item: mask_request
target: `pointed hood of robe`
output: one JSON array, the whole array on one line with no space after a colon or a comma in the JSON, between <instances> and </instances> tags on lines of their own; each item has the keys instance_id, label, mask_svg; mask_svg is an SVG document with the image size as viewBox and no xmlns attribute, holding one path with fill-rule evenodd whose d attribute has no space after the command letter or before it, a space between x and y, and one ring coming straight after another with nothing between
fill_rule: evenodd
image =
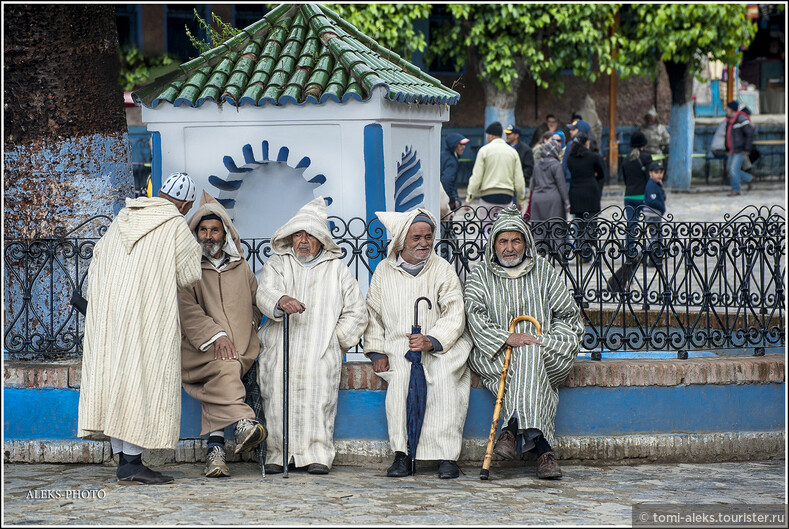
<instances>
[{"instance_id":1,"label":"pointed hood of robe","mask_svg":"<svg viewBox=\"0 0 789 529\"><path fill-rule=\"evenodd\" d=\"M195 233L203 217L210 214L214 214L220 217L223 224L226 236L223 251L232 258L237 258L242 257L240 237L227 212L223 205L204 190L201 197L200 206L193 214L188 223L190 230Z\"/></svg>"},{"instance_id":2,"label":"pointed hood of robe","mask_svg":"<svg viewBox=\"0 0 789 529\"><path fill-rule=\"evenodd\" d=\"M295 233L303 230L318 239L322 245L325 253L332 257L340 257L343 253L334 241L328 228L328 216L324 198L320 196L303 206L295 215L276 231L271 240L271 247L274 253L281 255L288 254L295 255L292 248L291 236Z\"/></svg>"},{"instance_id":3,"label":"pointed hood of robe","mask_svg":"<svg viewBox=\"0 0 789 529\"><path fill-rule=\"evenodd\" d=\"M435 217L427 209L417 208L407 212L376 212L377 217L387 230L391 238L387 252L387 259L391 260L392 264L396 263L398 255L403 249L407 233L415 217L420 214L424 214L430 219L433 224L432 232L434 237L433 246L437 243L436 230L437 223ZM432 251L427 261L430 261L434 256L439 257Z\"/></svg>"},{"instance_id":4,"label":"pointed hood of robe","mask_svg":"<svg viewBox=\"0 0 789 529\"><path fill-rule=\"evenodd\" d=\"M496 257L495 242L497 235L503 232L514 231L520 232L524 236L525 246L524 264L520 268L519 272L516 277L521 277L532 271L535 265L535 260L537 253L533 237L529 228L520 213L513 204L500 211L499 215L492 227L490 233L489 241L485 249L484 261L486 266L496 275L503 277L510 277L504 267L499 264Z\"/></svg>"}]
</instances>

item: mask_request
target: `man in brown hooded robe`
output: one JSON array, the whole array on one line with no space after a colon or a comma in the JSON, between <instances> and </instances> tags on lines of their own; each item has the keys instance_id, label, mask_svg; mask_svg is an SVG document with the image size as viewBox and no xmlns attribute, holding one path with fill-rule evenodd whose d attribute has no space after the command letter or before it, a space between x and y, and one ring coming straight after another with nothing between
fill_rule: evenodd
<instances>
[{"instance_id":1,"label":"man in brown hooded robe","mask_svg":"<svg viewBox=\"0 0 789 529\"><path fill-rule=\"evenodd\" d=\"M256 332L263 316L255 304L257 281L241 251L240 237L223 206L204 191L201 204L189 221L189 225L202 249L202 279L193 286L180 292L178 297L183 337L182 344L182 380L185 391L201 403L202 411L201 435L209 434L205 473L207 477L229 476L224 445L224 429L235 423L235 453L253 449L266 438L266 430L255 418L255 412L245 402L246 394L242 379L258 356L260 347Z\"/></svg>"}]
</instances>

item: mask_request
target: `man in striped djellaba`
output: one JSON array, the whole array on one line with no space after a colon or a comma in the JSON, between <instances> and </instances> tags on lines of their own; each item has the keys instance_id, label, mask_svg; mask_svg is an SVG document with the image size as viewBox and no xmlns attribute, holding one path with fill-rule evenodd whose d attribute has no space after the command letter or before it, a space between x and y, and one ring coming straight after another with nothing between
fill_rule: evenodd
<instances>
[{"instance_id":1,"label":"man in striped djellaba","mask_svg":"<svg viewBox=\"0 0 789 529\"><path fill-rule=\"evenodd\" d=\"M456 478L459 474L457 462L461 449L463 427L469 402L470 380L467 358L473 342L465 329L462 289L457 274L449 263L433 251L437 223L428 210L417 209L407 212L378 212L377 216L391 237L386 258L379 263L372 277L367 297L369 324L364 337L365 352L373 363L373 370L388 383L385 404L390 444L396 458L386 473L390 477L403 477L411 474L410 456L420 460L438 460L438 478ZM414 454L408 454L407 401L412 367L405 355L411 351L419 351L426 381L426 404L420 433ZM424 296L431 302L432 311L423 300L419 312L420 334L412 334L415 300Z\"/></svg>"},{"instance_id":2,"label":"man in striped djellaba","mask_svg":"<svg viewBox=\"0 0 789 529\"><path fill-rule=\"evenodd\" d=\"M367 325L367 315L363 296L357 281L341 258L342 251L332 238L328 228L326 206L323 197L318 197L304 206L274 234L271 240L272 255L263 267L256 296L257 306L268 319L258 334L261 344L258 377L269 434L267 448L266 474L283 473L283 444L283 319L287 312L289 319L288 406L289 410L287 462L298 468L303 467L311 474L328 474L335 456L333 437L342 364L345 352L358 343Z\"/></svg>"},{"instance_id":3,"label":"man in striped djellaba","mask_svg":"<svg viewBox=\"0 0 789 529\"><path fill-rule=\"evenodd\" d=\"M502 211L491 230L483 261L474 267L465 285L465 306L469 329L474 341L474 347L469 357L469 365L480 377L484 385L496 396L503 367L506 346L512 346L511 360L507 375L501 414L505 424L494 447L494 453L510 460L529 451L537 456L537 478L556 479L563 476L554 453L554 423L558 400L558 386L568 375L579 349L583 328L579 309L563 280L544 257L537 255L531 232L515 207L511 206ZM523 321L513 334L509 332L511 320L520 315L531 315L541 324L542 335L538 336L532 323Z\"/></svg>"},{"instance_id":4,"label":"man in striped djellaba","mask_svg":"<svg viewBox=\"0 0 789 529\"><path fill-rule=\"evenodd\" d=\"M173 478L152 470L142 463L141 455L144 449L175 449L179 438L181 407L181 376L180 356L181 344L177 292L200 280L201 249L183 217L190 209L195 197L195 183L184 173L174 173L163 184L158 196L129 199L95 247L88 274L88 302L85 320L84 347L78 417L78 436L93 439L110 437L113 453L120 455L116 475L120 484L158 484L172 482Z\"/></svg>"}]
</instances>

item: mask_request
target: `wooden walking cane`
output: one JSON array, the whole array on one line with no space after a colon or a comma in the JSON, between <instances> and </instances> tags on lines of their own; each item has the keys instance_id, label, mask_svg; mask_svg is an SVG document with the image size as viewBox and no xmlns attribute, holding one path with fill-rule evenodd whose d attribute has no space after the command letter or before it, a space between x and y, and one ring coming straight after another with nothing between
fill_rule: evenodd
<instances>
[{"instance_id":1,"label":"wooden walking cane","mask_svg":"<svg viewBox=\"0 0 789 529\"><path fill-rule=\"evenodd\" d=\"M512 347L508 345L505 351L504 361L493 415L492 423L482 467L480 474L480 479L485 480L489 479L489 469L491 461L495 436L497 429L505 388L506 377L510 362ZM536 326L537 335L541 335L541 327L538 321L534 317L526 315L521 315L513 319L509 328L509 332L513 333L517 324L522 321L530 321Z\"/></svg>"},{"instance_id":2,"label":"wooden walking cane","mask_svg":"<svg viewBox=\"0 0 789 529\"><path fill-rule=\"evenodd\" d=\"M288 373L289 368L288 364L289 360L289 315L285 312L283 322L283 348L284 352L283 361L283 450L283 477L288 478L288 413L289 409L288 400L288 392L289 388Z\"/></svg>"}]
</instances>

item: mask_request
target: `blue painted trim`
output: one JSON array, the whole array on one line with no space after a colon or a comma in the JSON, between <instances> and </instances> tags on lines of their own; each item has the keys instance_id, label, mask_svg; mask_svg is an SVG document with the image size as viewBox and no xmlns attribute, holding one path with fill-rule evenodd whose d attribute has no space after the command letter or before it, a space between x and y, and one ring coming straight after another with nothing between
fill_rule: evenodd
<instances>
[{"instance_id":1,"label":"blue painted trim","mask_svg":"<svg viewBox=\"0 0 789 529\"><path fill-rule=\"evenodd\" d=\"M151 132L152 140L152 174L151 178L152 182L152 196L156 197L162 184L162 160L161 137L160 132L156 131Z\"/></svg>"},{"instance_id":2,"label":"blue painted trim","mask_svg":"<svg viewBox=\"0 0 789 529\"><path fill-rule=\"evenodd\" d=\"M785 430L785 384L698 385L660 387L652 386L559 388L560 399L556 420L556 434L563 436L586 436L669 433L698 433ZM4 435L6 439L76 439L79 390L64 388L4 388ZM335 439L364 439L389 440L385 414L385 390L339 390ZM486 438L489 433L495 397L484 388L471 389L469 406L463 432L465 438ZM199 438L201 424L200 403L182 391L181 439ZM226 429L227 435L233 435L231 426Z\"/></svg>"},{"instance_id":3,"label":"blue painted trim","mask_svg":"<svg viewBox=\"0 0 789 529\"><path fill-rule=\"evenodd\" d=\"M385 233L383 226L376 218L375 211L386 211L383 130L381 124L372 123L365 126L363 134L364 142L363 150L364 156L365 175L366 219L370 226L370 233L377 229ZM370 269L374 272L382 257L369 260Z\"/></svg>"}]
</instances>

